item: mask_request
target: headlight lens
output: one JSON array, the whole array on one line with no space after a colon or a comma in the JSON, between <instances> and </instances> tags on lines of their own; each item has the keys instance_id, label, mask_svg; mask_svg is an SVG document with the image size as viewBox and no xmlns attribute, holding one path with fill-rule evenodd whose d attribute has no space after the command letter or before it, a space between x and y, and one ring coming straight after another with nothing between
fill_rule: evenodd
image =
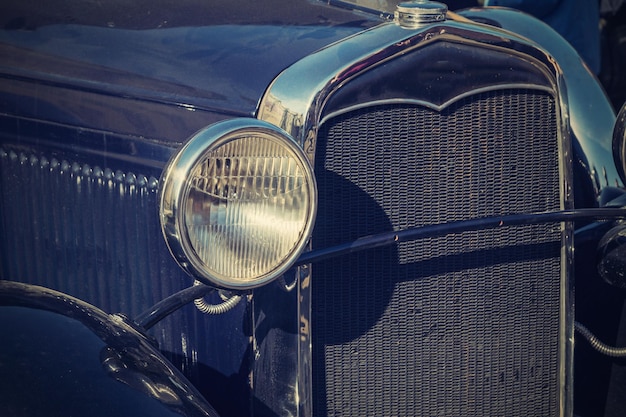
<instances>
[{"instance_id":1,"label":"headlight lens","mask_svg":"<svg viewBox=\"0 0 626 417\"><path fill-rule=\"evenodd\" d=\"M301 252L310 236L315 215L316 201L316 188L312 169L301 149L286 133L267 123L249 119L238 119L216 124L197 133L170 162L163 175L160 210L162 227L171 252L186 271L204 281L222 287L242 289L258 286L270 281L286 271Z\"/></svg>"}]
</instances>

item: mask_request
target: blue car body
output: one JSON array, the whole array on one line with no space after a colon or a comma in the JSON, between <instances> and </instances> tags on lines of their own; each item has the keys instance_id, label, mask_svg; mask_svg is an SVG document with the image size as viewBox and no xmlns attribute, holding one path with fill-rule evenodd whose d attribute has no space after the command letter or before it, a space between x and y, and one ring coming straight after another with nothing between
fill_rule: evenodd
<instances>
[{"instance_id":1,"label":"blue car body","mask_svg":"<svg viewBox=\"0 0 626 417\"><path fill-rule=\"evenodd\" d=\"M623 337L619 318L624 296L600 279L596 270L598 241L624 216L619 204L606 205L624 192L624 167L613 134L616 116L601 87L572 48L550 28L527 15L508 9L473 8L447 13L445 20L405 27L391 5L380 9L364 3L289 1L252 2L241 0L216 5L202 2L89 4L60 2L38 7L27 2L0 6L0 191L1 269L0 302L0 369L7 369L19 383L3 385L0 403L12 415L75 415L100 411L102 415L358 415L362 413L392 415L527 415L616 415L622 366L577 342L574 350L574 314L610 342ZM511 248L506 246L517 234L498 236L496 244L507 249L492 256L481 246L464 254L466 243L452 243L447 253L403 262L406 248L394 249L394 241L403 242L402 230L485 217L508 224L508 215L537 214L528 205L510 206L502 200L525 201L526 194L493 198L500 185L481 185L457 201L446 187L490 166L490 141L505 143L498 155L514 154L503 178L547 151L530 152L532 140L516 147L490 118L475 138L488 139L476 160L436 160L422 171L406 173L402 166L416 164L413 154L426 153L430 143L441 141L433 153L455 152L465 146L437 128L419 126L416 131L433 130L423 149L406 151L408 161L383 171L384 162L406 156L386 152L404 145L389 143L370 149L362 162L356 150L332 151L346 156L334 166L314 165L319 198L315 230L301 260L270 284L242 290L217 288L204 296L205 303L218 305L235 294L243 300L214 316L203 314L188 300L152 322L153 306L205 279L187 274L163 232L162 192L171 161L208 126L257 119L277 127L299 147L313 165L332 152L316 142L336 119L381 105L393 108L399 103L439 112L478 97L491 103L491 92L525 90L552 97L548 107L526 107L543 125L542 112L554 112L553 127L560 141L544 145L554 153L555 192L546 193L546 211L563 213L553 238L537 238L537 229ZM557 281L552 299L535 311L525 304L538 290L534 281L512 291L506 301L519 310L510 320L494 321L492 336L454 335L454 321L474 323L508 311L501 305L476 317L468 314L507 285L506 267L545 258L556 261L557 276L538 277L537 282ZM544 365L513 365L510 372L490 370L497 360L481 353L520 328L532 336L542 328L545 313L547 336L537 336L538 344L551 351L548 399L536 394L544 388L531 382ZM447 285L418 287L401 315L384 315L404 283L426 281L434 264L454 278ZM421 294L439 292L450 294L447 327L421 313ZM497 270L493 280L475 294L459 288L459 278ZM422 363L406 365L416 358L386 351L402 341L433 343L419 352ZM378 125L395 138L408 113L385 126L382 118L347 141L356 141ZM522 363L529 335L501 342ZM426 374L436 368L455 379L443 388L431 387ZM340 172L353 159L360 175L377 178L371 186ZM368 336L382 325L394 330L387 343L375 344ZM372 198L370 188L391 189L392 208ZM419 197L434 172L449 172L449 178ZM318 280L321 293L308 293L317 268L327 278ZM348 207L360 205L363 225L347 230L357 216ZM335 370L329 352L337 349L344 363ZM388 263L394 264L393 286L383 279ZM407 392L396 393L405 382L390 382L406 370ZM324 323L323 339L315 339L315 323ZM581 212L570 222L566 216L579 208L599 211ZM419 221L404 213L416 211L427 213ZM461 225L468 228L498 229L496 225ZM542 182L527 194L539 194L547 187ZM483 122L465 120L457 124L470 128ZM436 362L440 345L442 353L451 363ZM315 297L329 300L318 312ZM492 104L482 104L481 113L490 114ZM353 255L361 241L366 255ZM388 221L398 206L398 224ZM355 372L341 385L341 373ZM517 323L528 314L534 324ZM359 360L361 339L368 347ZM149 372L137 363L155 363ZM467 296L472 306L458 307ZM449 217L439 207L452 206ZM479 234L469 242L487 239Z\"/></svg>"}]
</instances>

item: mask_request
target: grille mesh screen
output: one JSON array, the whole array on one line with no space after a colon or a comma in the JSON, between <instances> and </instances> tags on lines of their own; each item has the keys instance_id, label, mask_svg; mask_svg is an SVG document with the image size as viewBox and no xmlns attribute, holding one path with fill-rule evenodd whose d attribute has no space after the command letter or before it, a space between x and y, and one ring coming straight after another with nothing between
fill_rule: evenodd
<instances>
[{"instance_id":1,"label":"grille mesh screen","mask_svg":"<svg viewBox=\"0 0 626 417\"><path fill-rule=\"evenodd\" d=\"M88 302L108 312L121 312L132 318L164 298L191 285L193 281L178 266L169 254L160 230L157 207L158 179L137 173L147 171L146 167L132 166L133 171L113 170L59 158L42 156L39 150L3 143L0 149L0 245L4 251L0 262L0 278L31 283L62 291ZM225 353L224 346L213 341L222 337L220 320L207 320L190 305L155 326L151 331L162 349L173 361L181 366L187 377L193 381L201 380L202 364L236 370L240 367L242 353L236 347ZM236 318L224 319L230 331L233 326L228 320L239 321L240 309L229 312Z\"/></svg>"},{"instance_id":2,"label":"grille mesh screen","mask_svg":"<svg viewBox=\"0 0 626 417\"><path fill-rule=\"evenodd\" d=\"M558 415L558 353L561 231L559 225L541 225L472 232L401 244L396 247L375 250L313 265L312 300L314 415L525 416ZM539 91L509 90L471 96L440 112L414 105L394 104L366 108L333 118L319 132L316 161L320 206L313 242L317 249L368 234L408 227L492 215L560 209L558 156L554 99Z\"/></svg>"},{"instance_id":3,"label":"grille mesh screen","mask_svg":"<svg viewBox=\"0 0 626 417\"><path fill-rule=\"evenodd\" d=\"M163 246L162 254L166 249L157 224L156 195L158 180L127 172L117 171L39 155L29 149L22 151L9 145L0 149L1 194L2 242L7 259L2 265L1 278L23 281L56 289L69 293L108 311L121 311L132 317L152 305L154 296L161 296L160 290L154 289L147 277L166 277L179 273L170 259L160 260L148 242Z\"/></svg>"}]
</instances>

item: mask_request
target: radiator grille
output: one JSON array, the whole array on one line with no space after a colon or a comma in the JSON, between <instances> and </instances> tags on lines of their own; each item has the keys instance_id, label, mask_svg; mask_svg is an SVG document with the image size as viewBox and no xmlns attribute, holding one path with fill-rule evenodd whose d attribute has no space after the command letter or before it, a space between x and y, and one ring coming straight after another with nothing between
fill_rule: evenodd
<instances>
[{"instance_id":1,"label":"radiator grille","mask_svg":"<svg viewBox=\"0 0 626 417\"><path fill-rule=\"evenodd\" d=\"M156 255L167 251L160 235L156 210L157 179L126 171L106 169L66 159L42 156L36 150L13 148L9 145L0 150L3 243L5 257L2 267L3 279L20 280L61 290L109 311L123 312L132 317L151 305L156 297L162 296L160 287L154 288L148 277L160 278L180 274L171 260Z\"/></svg>"},{"instance_id":2,"label":"radiator grille","mask_svg":"<svg viewBox=\"0 0 626 417\"><path fill-rule=\"evenodd\" d=\"M558 415L559 406L558 356L561 273L561 225L541 225L472 232L412 242L313 265L312 292L313 386L315 415L529 416ZM333 118L320 128L316 159L320 206L313 242L316 249L369 234L408 227L492 215L555 210L561 208L555 101L549 94L530 90L508 90L473 95L440 112L412 104L390 104L365 108Z\"/></svg>"},{"instance_id":3,"label":"radiator grille","mask_svg":"<svg viewBox=\"0 0 626 417\"><path fill-rule=\"evenodd\" d=\"M3 143L0 149L0 243L2 250L0 261L0 279L15 280L48 287L70 294L109 312L121 312L132 318L164 298L192 284L193 280L182 271L169 253L160 230L158 215L158 181L154 175L144 174L151 169L131 163L119 169L88 164L81 155L61 155L45 148ZM190 305L156 325L151 332L169 358L182 369L188 378L202 387L206 367L210 366L229 375L239 369L246 345L246 336L234 334L237 328L232 322L241 323L242 304L225 315L223 321L209 320ZM231 344L228 350L213 341L224 338L224 333L229 335ZM220 327L224 321L226 330Z\"/></svg>"}]
</instances>

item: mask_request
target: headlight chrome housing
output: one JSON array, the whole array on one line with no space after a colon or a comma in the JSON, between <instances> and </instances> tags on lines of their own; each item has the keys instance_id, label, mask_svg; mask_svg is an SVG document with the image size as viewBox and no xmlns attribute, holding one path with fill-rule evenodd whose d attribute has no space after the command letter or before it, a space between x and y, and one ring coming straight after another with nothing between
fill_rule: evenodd
<instances>
[{"instance_id":1,"label":"headlight chrome housing","mask_svg":"<svg viewBox=\"0 0 626 417\"><path fill-rule=\"evenodd\" d=\"M196 133L189 141L168 163L161 180L160 211L161 226L170 251L183 269L196 278L208 284L231 289L246 289L260 286L282 275L300 255L311 235L317 206L317 190L314 175L310 163L297 143L285 132L268 123L252 119L233 119L210 126Z\"/></svg>"}]
</instances>

